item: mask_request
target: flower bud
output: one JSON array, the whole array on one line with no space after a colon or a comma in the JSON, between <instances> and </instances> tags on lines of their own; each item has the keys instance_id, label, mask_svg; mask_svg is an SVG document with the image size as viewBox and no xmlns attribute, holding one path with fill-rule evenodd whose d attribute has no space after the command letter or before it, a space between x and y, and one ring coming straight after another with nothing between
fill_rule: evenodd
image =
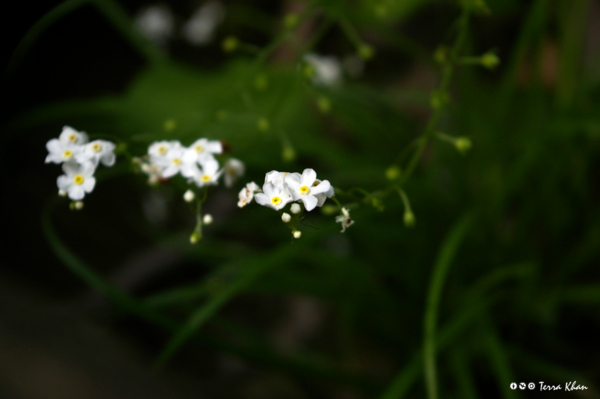
<instances>
[{"instance_id":1,"label":"flower bud","mask_svg":"<svg viewBox=\"0 0 600 399\"><path fill-rule=\"evenodd\" d=\"M371 200L372 205L376 210L380 212L384 210L384 206L382 201L378 199L373 197Z\"/></svg>"},{"instance_id":2,"label":"flower bud","mask_svg":"<svg viewBox=\"0 0 600 399\"><path fill-rule=\"evenodd\" d=\"M203 218L203 224L205 225L209 225L213 222L213 218L211 214L205 214Z\"/></svg>"},{"instance_id":3,"label":"flower bud","mask_svg":"<svg viewBox=\"0 0 600 399\"><path fill-rule=\"evenodd\" d=\"M190 203L195 199L195 195L193 191L191 190L187 190L184 194L184 196L183 197L186 202Z\"/></svg>"},{"instance_id":4,"label":"flower bud","mask_svg":"<svg viewBox=\"0 0 600 399\"><path fill-rule=\"evenodd\" d=\"M239 47L239 43L238 39L234 36L228 36L228 37L224 39L222 43L222 47L224 52L230 53L234 51Z\"/></svg>"},{"instance_id":5,"label":"flower bud","mask_svg":"<svg viewBox=\"0 0 600 399\"><path fill-rule=\"evenodd\" d=\"M491 70L495 68L500 62L500 60L498 56L494 53L490 51L481 56L481 64L486 68Z\"/></svg>"},{"instance_id":6,"label":"flower bud","mask_svg":"<svg viewBox=\"0 0 600 399\"><path fill-rule=\"evenodd\" d=\"M329 113L331 109L331 101L328 97L324 96L320 96L317 100L317 105L320 111L325 114Z\"/></svg>"},{"instance_id":7,"label":"flower bud","mask_svg":"<svg viewBox=\"0 0 600 399\"><path fill-rule=\"evenodd\" d=\"M440 46L435 50L434 55L434 59L437 63L441 64L445 64L448 58L448 49L444 46Z\"/></svg>"},{"instance_id":8,"label":"flower bud","mask_svg":"<svg viewBox=\"0 0 600 399\"><path fill-rule=\"evenodd\" d=\"M338 212L338 207L334 205L325 205L321 208L321 212L325 215L332 215Z\"/></svg>"},{"instance_id":9,"label":"flower bud","mask_svg":"<svg viewBox=\"0 0 600 399\"><path fill-rule=\"evenodd\" d=\"M291 216L287 213L283 213L281 217L282 221L285 223L289 223L291 219Z\"/></svg>"},{"instance_id":10,"label":"flower bud","mask_svg":"<svg viewBox=\"0 0 600 399\"><path fill-rule=\"evenodd\" d=\"M83 201L76 201L74 205L76 211L77 210L82 210L84 206L84 205Z\"/></svg>"},{"instance_id":11,"label":"flower bud","mask_svg":"<svg viewBox=\"0 0 600 399\"><path fill-rule=\"evenodd\" d=\"M415 217L412 211L410 210L406 210L404 214L403 220L406 227L413 227L415 223Z\"/></svg>"},{"instance_id":12,"label":"flower bud","mask_svg":"<svg viewBox=\"0 0 600 399\"><path fill-rule=\"evenodd\" d=\"M284 25L287 29L291 29L295 27L296 27L299 22L299 15L295 13L288 13L284 18Z\"/></svg>"},{"instance_id":13,"label":"flower bud","mask_svg":"<svg viewBox=\"0 0 600 399\"><path fill-rule=\"evenodd\" d=\"M442 91L436 91L432 93L430 101L432 109L437 109L441 108L448 103L449 99L449 97L447 93Z\"/></svg>"},{"instance_id":14,"label":"flower bud","mask_svg":"<svg viewBox=\"0 0 600 399\"><path fill-rule=\"evenodd\" d=\"M61 190L59 190L58 195L62 197L68 196L67 195L67 191Z\"/></svg>"},{"instance_id":15,"label":"flower bud","mask_svg":"<svg viewBox=\"0 0 600 399\"><path fill-rule=\"evenodd\" d=\"M171 133L169 132L173 132L176 129L177 125L174 119L169 119L165 121L163 126L165 131Z\"/></svg>"},{"instance_id":16,"label":"flower bud","mask_svg":"<svg viewBox=\"0 0 600 399\"><path fill-rule=\"evenodd\" d=\"M375 51L373 47L367 44L363 44L359 46L358 50L358 54L360 58L366 61L374 57Z\"/></svg>"},{"instance_id":17,"label":"flower bud","mask_svg":"<svg viewBox=\"0 0 600 399\"><path fill-rule=\"evenodd\" d=\"M385 4L377 4L374 8L374 12L376 16L383 19L383 18L387 17L389 13L388 8Z\"/></svg>"},{"instance_id":18,"label":"flower bud","mask_svg":"<svg viewBox=\"0 0 600 399\"><path fill-rule=\"evenodd\" d=\"M199 241L200 237L200 235L196 232L194 232L190 237L190 242L191 244L195 244Z\"/></svg>"},{"instance_id":19,"label":"flower bud","mask_svg":"<svg viewBox=\"0 0 600 399\"><path fill-rule=\"evenodd\" d=\"M266 117L262 117L258 119L257 124L258 129L264 132L268 131L270 127L270 123L268 119Z\"/></svg>"},{"instance_id":20,"label":"flower bud","mask_svg":"<svg viewBox=\"0 0 600 399\"><path fill-rule=\"evenodd\" d=\"M292 233L294 238L297 239L299 239L300 238L302 233L298 230L294 230Z\"/></svg>"},{"instance_id":21,"label":"flower bud","mask_svg":"<svg viewBox=\"0 0 600 399\"><path fill-rule=\"evenodd\" d=\"M301 208L299 204L297 203L293 203L291 206L290 211L294 214L299 214L301 212Z\"/></svg>"},{"instance_id":22,"label":"flower bud","mask_svg":"<svg viewBox=\"0 0 600 399\"><path fill-rule=\"evenodd\" d=\"M385 174L386 178L391 181L395 180L399 178L401 174L401 170L397 165L393 165L386 169Z\"/></svg>"},{"instance_id":23,"label":"flower bud","mask_svg":"<svg viewBox=\"0 0 600 399\"><path fill-rule=\"evenodd\" d=\"M255 88L260 91L264 91L268 86L268 80L266 75L262 74L259 75L255 77L254 84Z\"/></svg>"},{"instance_id":24,"label":"flower bud","mask_svg":"<svg viewBox=\"0 0 600 399\"><path fill-rule=\"evenodd\" d=\"M455 146L460 153L464 154L471 148L472 144L470 139L466 137L458 137L455 142Z\"/></svg>"},{"instance_id":25,"label":"flower bud","mask_svg":"<svg viewBox=\"0 0 600 399\"><path fill-rule=\"evenodd\" d=\"M285 146L282 152L282 160L285 162L293 162L296 158L296 153L293 147L289 146Z\"/></svg>"}]
</instances>

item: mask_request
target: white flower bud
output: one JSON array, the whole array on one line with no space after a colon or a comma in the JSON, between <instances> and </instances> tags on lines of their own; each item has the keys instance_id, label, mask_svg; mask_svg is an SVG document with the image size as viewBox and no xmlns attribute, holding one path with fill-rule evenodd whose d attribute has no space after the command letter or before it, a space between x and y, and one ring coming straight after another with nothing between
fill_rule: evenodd
<instances>
[{"instance_id":1,"label":"white flower bud","mask_svg":"<svg viewBox=\"0 0 600 399\"><path fill-rule=\"evenodd\" d=\"M301 236L301 231L295 230L292 233L294 238L297 239L299 239Z\"/></svg>"},{"instance_id":2,"label":"white flower bud","mask_svg":"<svg viewBox=\"0 0 600 399\"><path fill-rule=\"evenodd\" d=\"M213 217L209 214L205 214L203 218L203 223L204 225L208 225L212 223L213 221Z\"/></svg>"},{"instance_id":3,"label":"white flower bud","mask_svg":"<svg viewBox=\"0 0 600 399\"><path fill-rule=\"evenodd\" d=\"M189 203L193 201L195 199L195 195L193 191L191 190L187 190L184 194L183 198L184 198L185 201Z\"/></svg>"},{"instance_id":4,"label":"white flower bud","mask_svg":"<svg viewBox=\"0 0 600 399\"><path fill-rule=\"evenodd\" d=\"M281 217L282 221L285 223L286 223L290 222L291 218L291 216L287 213L283 213Z\"/></svg>"},{"instance_id":5,"label":"white flower bud","mask_svg":"<svg viewBox=\"0 0 600 399\"><path fill-rule=\"evenodd\" d=\"M291 205L291 209L290 209L293 214L297 214L301 212L301 208L299 204L295 203Z\"/></svg>"},{"instance_id":6,"label":"white flower bud","mask_svg":"<svg viewBox=\"0 0 600 399\"><path fill-rule=\"evenodd\" d=\"M192 244L196 244L199 240L199 236L197 232L194 232L190 237L190 243Z\"/></svg>"},{"instance_id":7,"label":"white flower bud","mask_svg":"<svg viewBox=\"0 0 600 399\"><path fill-rule=\"evenodd\" d=\"M85 204L81 201L76 201L74 206L76 210L79 210L83 209L84 205Z\"/></svg>"},{"instance_id":8,"label":"white flower bud","mask_svg":"<svg viewBox=\"0 0 600 399\"><path fill-rule=\"evenodd\" d=\"M67 195L67 191L63 190L59 190L58 195L62 197L68 196Z\"/></svg>"}]
</instances>

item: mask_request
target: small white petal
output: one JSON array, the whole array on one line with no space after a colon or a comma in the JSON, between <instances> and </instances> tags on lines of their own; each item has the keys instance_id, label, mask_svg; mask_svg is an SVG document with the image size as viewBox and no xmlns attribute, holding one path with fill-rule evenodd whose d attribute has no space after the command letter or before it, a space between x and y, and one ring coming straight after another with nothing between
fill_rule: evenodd
<instances>
[{"instance_id":1,"label":"small white petal","mask_svg":"<svg viewBox=\"0 0 600 399\"><path fill-rule=\"evenodd\" d=\"M301 199L303 202L307 211L312 211L317 205L318 201L316 197L310 195L306 195L301 197Z\"/></svg>"},{"instance_id":2,"label":"small white petal","mask_svg":"<svg viewBox=\"0 0 600 399\"><path fill-rule=\"evenodd\" d=\"M83 188L79 185L74 184L73 186L72 184L68 191L69 197L73 200L80 200L84 198L85 192Z\"/></svg>"}]
</instances>

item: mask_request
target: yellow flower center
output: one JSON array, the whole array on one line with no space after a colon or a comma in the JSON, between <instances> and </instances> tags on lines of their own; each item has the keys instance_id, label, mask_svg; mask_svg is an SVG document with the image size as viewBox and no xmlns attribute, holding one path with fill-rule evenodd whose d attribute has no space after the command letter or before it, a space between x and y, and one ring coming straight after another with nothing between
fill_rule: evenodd
<instances>
[{"instance_id":1,"label":"yellow flower center","mask_svg":"<svg viewBox=\"0 0 600 399\"><path fill-rule=\"evenodd\" d=\"M203 175L202 177L202 181L204 182L208 182L211 181L211 177L208 175Z\"/></svg>"},{"instance_id":2,"label":"yellow flower center","mask_svg":"<svg viewBox=\"0 0 600 399\"><path fill-rule=\"evenodd\" d=\"M74 183L80 185L84 182L84 177L81 175L79 174L74 177Z\"/></svg>"},{"instance_id":3,"label":"yellow flower center","mask_svg":"<svg viewBox=\"0 0 600 399\"><path fill-rule=\"evenodd\" d=\"M102 145L98 143L94 143L92 147L92 149L96 152L100 152L102 149Z\"/></svg>"},{"instance_id":4,"label":"yellow flower center","mask_svg":"<svg viewBox=\"0 0 600 399\"><path fill-rule=\"evenodd\" d=\"M167 148L164 146L160 146L158 149L158 153L161 155L165 155L167 152Z\"/></svg>"},{"instance_id":5,"label":"yellow flower center","mask_svg":"<svg viewBox=\"0 0 600 399\"><path fill-rule=\"evenodd\" d=\"M68 150L65 150L63 153L63 158L68 159L72 157L73 155L72 151Z\"/></svg>"},{"instance_id":6,"label":"yellow flower center","mask_svg":"<svg viewBox=\"0 0 600 399\"><path fill-rule=\"evenodd\" d=\"M282 202L281 198L276 196L271 199L272 204L276 205L277 206Z\"/></svg>"},{"instance_id":7,"label":"yellow flower center","mask_svg":"<svg viewBox=\"0 0 600 399\"><path fill-rule=\"evenodd\" d=\"M203 146L199 145L196 145L195 148L195 150L199 153L204 151L204 150Z\"/></svg>"},{"instance_id":8,"label":"yellow flower center","mask_svg":"<svg viewBox=\"0 0 600 399\"><path fill-rule=\"evenodd\" d=\"M177 158L174 158L172 161L173 164L176 165L180 165L181 163L181 159Z\"/></svg>"},{"instance_id":9,"label":"yellow flower center","mask_svg":"<svg viewBox=\"0 0 600 399\"><path fill-rule=\"evenodd\" d=\"M303 186L299 188L299 189L301 193L301 194L305 195L309 193L310 191L310 190L307 186Z\"/></svg>"},{"instance_id":10,"label":"yellow flower center","mask_svg":"<svg viewBox=\"0 0 600 399\"><path fill-rule=\"evenodd\" d=\"M69 135L68 139L69 141L74 143L77 142L77 135L73 134Z\"/></svg>"}]
</instances>

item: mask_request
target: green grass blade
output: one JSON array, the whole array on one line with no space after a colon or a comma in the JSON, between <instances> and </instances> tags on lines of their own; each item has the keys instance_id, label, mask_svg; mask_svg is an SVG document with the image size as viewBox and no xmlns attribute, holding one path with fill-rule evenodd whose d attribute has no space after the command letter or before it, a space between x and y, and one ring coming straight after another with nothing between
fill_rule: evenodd
<instances>
[{"instance_id":1,"label":"green grass blade","mask_svg":"<svg viewBox=\"0 0 600 399\"><path fill-rule=\"evenodd\" d=\"M425 379L427 394L430 399L437 399L438 395L437 390L437 383L435 359L436 343L436 338L435 334L438 310L444 282L450 265L465 234L472 220L472 214L467 214L457 223L448 236L443 244L433 269L433 272L428 293L424 322L424 345L423 350Z\"/></svg>"},{"instance_id":2,"label":"green grass blade","mask_svg":"<svg viewBox=\"0 0 600 399\"><path fill-rule=\"evenodd\" d=\"M440 329L439 337L437 341L438 352L444 349L463 333L468 326L480 315L482 311L491 305L492 301L479 300L468 304L468 307L459 311L457 316ZM419 349L404 368L399 372L379 399L401 399L408 391L420 375L423 370L423 349Z\"/></svg>"},{"instance_id":3,"label":"green grass blade","mask_svg":"<svg viewBox=\"0 0 600 399\"><path fill-rule=\"evenodd\" d=\"M285 260L297 253L302 246L298 245L293 248L285 247L267 256L263 255L258 255L253 259L248 259L244 260L244 264L240 264L240 270L245 265L252 264L250 268L246 267L245 272L236 280L231 283L195 311L189 318L182 328L178 330L159 355L156 362L157 366L161 366L169 360L181 347L186 342L213 316L228 302L247 288L264 273L270 269L285 262Z\"/></svg>"},{"instance_id":4,"label":"green grass blade","mask_svg":"<svg viewBox=\"0 0 600 399\"><path fill-rule=\"evenodd\" d=\"M160 50L135 29L131 19L119 4L111 0L67 0L53 8L35 23L28 31L18 44L15 50L11 56L4 74L8 76L12 74L27 52L38 38L52 25L59 20L73 11L87 4L94 4L108 20L125 38L136 49L149 61L158 61L164 57Z\"/></svg>"},{"instance_id":5,"label":"green grass blade","mask_svg":"<svg viewBox=\"0 0 600 399\"><path fill-rule=\"evenodd\" d=\"M513 382L517 382L511 369L506 351L498 334L492 323L490 318L486 317L484 330L488 353L489 358L494 374L497 378L500 392L502 393L502 397L506 399L516 399L520 397L517 391L511 389L509 385Z\"/></svg>"},{"instance_id":6,"label":"green grass blade","mask_svg":"<svg viewBox=\"0 0 600 399\"><path fill-rule=\"evenodd\" d=\"M52 225L51 214L52 209L59 203L65 203L58 197L48 202L42 214L42 230L51 248L56 255L72 272L83 280L90 286L107 297L113 302L125 310L135 314L148 321L166 327L171 327L175 324L167 319L162 317L142 306L139 302L117 289L96 273L78 257L69 250L60 239L56 233Z\"/></svg>"},{"instance_id":7,"label":"green grass blade","mask_svg":"<svg viewBox=\"0 0 600 399\"><path fill-rule=\"evenodd\" d=\"M475 383L472 374L469 369L468 360L464 348L459 348L452 351L451 358L452 369L459 389L461 399L477 399L478 397L475 387Z\"/></svg>"}]
</instances>

